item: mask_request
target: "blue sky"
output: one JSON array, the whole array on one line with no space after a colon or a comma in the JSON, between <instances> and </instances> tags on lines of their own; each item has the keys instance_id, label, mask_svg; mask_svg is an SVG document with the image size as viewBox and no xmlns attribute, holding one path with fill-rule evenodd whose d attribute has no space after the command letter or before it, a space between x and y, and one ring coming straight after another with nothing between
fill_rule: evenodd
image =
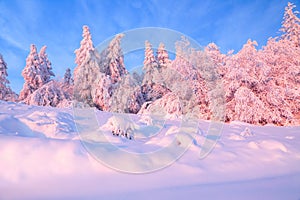
<instances>
[{"instance_id":1,"label":"blue sky","mask_svg":"<svg viewBox=\"0 0 300 200\"><path fill-rule=\"evenodd\" d=\"M30 44L36 44L39 50L43 45L47 45L47 53L57 77L62 77L67 66L73 69L75 65L74 61L75 57L74 50L78 48L80 44L83 25L88 25L91 31L94 44L95 45L116 34L131 29L145 27L160 27L173 29L189 36L203 46L214 41L224 53L233 48L236 53L249 38L256 40L260 46L265 44L269 37L278 36L285 7L288 1L282 0L182 0L175 1L153 0L136 0L65 0L0 0L0 52L8 65L8 73L11 87L18 93L22 87L24 81L21 72L25 65L25 61L29 51ZM296 10L300 10L300 0L292 0L297 6Z\"/></svg>"}]
</instances>

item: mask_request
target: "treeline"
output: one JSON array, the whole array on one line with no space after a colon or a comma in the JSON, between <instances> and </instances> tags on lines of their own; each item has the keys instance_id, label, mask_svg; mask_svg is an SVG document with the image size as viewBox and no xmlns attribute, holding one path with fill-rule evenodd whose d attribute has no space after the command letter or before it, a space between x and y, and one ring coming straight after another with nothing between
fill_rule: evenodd
<instances>
[{"instance_id":1,"label":"treeline","mask_svg":"<svg viewBox=\"0 0 300 200\"><path fill-rule=\"evenodd\" d=\"M47 47L42 47L38 54L35 45L31 45L31 50L26 60L26 66L22 72L25 82L19 95L15 94L9 87L6 70L7 66L2 57L0 57L0 99L11 101L20 101L32 105L61 107L70 106L72 101L78 104L92 106L104 111L128 113L162 113L175 118L192 113L196 118L211 120L224 120L228 122L236 120L254 124L299 125L300 105L300 21L292 3L288 3L284 15L280 36L275 38L269 38L267 44L260 49L256 49L257 43L249 39L240 51L235 54L231 51L223 55L216 44L212 43L207 46L201 51L189 47L189 42L185 37L176 43L176 57L171 61L162 42L155 53L149 41L145 41L145 53L143 74L130 73L125 69L123 52L120 45L123 34L117 35L101 53L93 45L89 28L84 26L80 47L75 51L76 57L75 61L76 67L72 76L68 68L62 81L52 80L53 74L51 64L45 51Z\"/></svg>"}]
</instances>

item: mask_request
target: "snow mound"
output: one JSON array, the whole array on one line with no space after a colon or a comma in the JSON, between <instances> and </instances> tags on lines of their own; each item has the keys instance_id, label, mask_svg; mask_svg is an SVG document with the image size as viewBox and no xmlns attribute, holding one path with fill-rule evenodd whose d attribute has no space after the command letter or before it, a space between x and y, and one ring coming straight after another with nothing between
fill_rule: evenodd
<instances>
[{"instance_id":1,"label":"snow mound","mask_svg":"<svg viewBox=\"0 0 300 200\"><path fill-rule=\"evenodd\" d=\"M246 127L244 131L239 134L243 137L249 137L253 136L253 134L250 129L251 128Z\"/></svg>"},{"instance_id":2,"label":"snow mound","mask_svg":"<svg viewBox=\"0 0 300 200\"><path fill-rule=\"evenodd\" d=\"M22 136L27 137L44 137L60 139L70 139L77 136L76 129L72 114L70 109L64 109L58 110L54 108L50 107L28 106L21 103L11 103L1 102L1 109L3 106L6 113L0 115L0 133L5 134Z\"/></svg>"},{"instance_id":3,"label":"snow mound","mask_svg":"<svg viewBox=\"0 0 300 200\"><path fill-rule=\"evenodd\" d=\"M163 97L156 100L152 102L145 102L142 106L141 110L137 113L139 114L150 115L161 115L165 117L165 119L179 119L182 114L182 106L180 101L177 95L171 92L169 93L164 95Z\"/></svg>"},{"instance_id":4,"label":"snow mound","mask_svg":"<svg viewBox=\"0 0 300 200\"><path fill-rule=\"evenodd\" d=\"M284 144L283 144L280 142L273 140L264 140L260 142L260 146L265 149L272 150L279 150L283 152L287 153L288 151Z\"/></svg>"}]
</instances>

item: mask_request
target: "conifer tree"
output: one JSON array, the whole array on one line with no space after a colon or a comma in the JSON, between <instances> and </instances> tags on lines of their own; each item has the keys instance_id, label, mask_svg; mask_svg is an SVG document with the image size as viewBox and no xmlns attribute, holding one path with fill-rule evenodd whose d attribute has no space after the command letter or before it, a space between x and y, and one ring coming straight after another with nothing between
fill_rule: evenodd
<instances>
[{"instance_id":1,"label":"conifer tree","mask_svg":"<svg viewBox=\"0 0 300 200\"><path fill-rule=\"evenodd\" d=\"M164 67L165 67L171 63L171 59L170 61L169 56L167 50L165 49L165 45L162 43L161 42L157 50L157 61L159 65L159 66Z\"/></svg>"},{"instance_id":2,"label":"conifer tree","mask_svg":"<svg viewBox=\"0 0 300 200\"><path fill-rule=\"evenodd\" d=\"M30 52L26 60L26 65L22 72L22 76L24 77L25 82L22 89L20 93L19 99L22 100L26 99L29 96L36 90L43 86L45 84L50 81L51 76L54 76L54 74L51 70L51 64L49 61L45 52L46 48L46 45L42 48L40 53L41 57L38 55L36 46L33 43L30 48Z\"/></svg>"},{"instance_id":3,"label":"conifer tree","mask_svg":"<svg viewBox=\"0 0 300 200\"><path fill-rule=\"evenodd\" d=\"M7 65L3 58L3 57L0 53L0 100L12 101L16 101L17 99L17 95L13 92L9 86L9 80L7 78L8 75L7 70Z\"/></svg>"},{"instance_id":4,"label":"conifer tree","mask_svg":"<svg viewBox=\"0 0 300 200\"><path fill-rule=\"evenodd\" d=\"M296 6L292 3L288 2L288 4L285 10L284 16L282 24L282 28L280 29L283 33L282 38L287 40L292 41L295 46L300 47L300 19L296 15L300 13L297 11L293 11L293 10Z\"/></svg>"},{"instance_id":5,"label":"conifer tree","mask_svg":"<svg viewBox=\"0 0 300 200\"><path fill-rule=\"evenodd\" d=\"M76 101L82 102L87 104L91 106L94 106L93 98L91 92L97 78L100 72L100 68L99 61L100 59L99 54L93 45L91 35L88 26L83 26L83 31L82 36L83 38L80 44L80 46L75 52L76 55L75 62L77 65L74 70L74 97Z\"/></svg>"}]
</instances>

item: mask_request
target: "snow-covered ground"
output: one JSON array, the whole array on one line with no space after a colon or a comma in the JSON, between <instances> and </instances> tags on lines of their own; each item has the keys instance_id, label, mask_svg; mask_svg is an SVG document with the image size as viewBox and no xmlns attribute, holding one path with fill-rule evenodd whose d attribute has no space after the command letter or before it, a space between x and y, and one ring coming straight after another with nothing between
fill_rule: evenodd
<instances>
[{"instance_id":1,"label":"snow-covered ground","mask_svg":"<svg viewBox=\"0 0 300 200\"><path fill-rule=\"evenodd\" d=\"M73 119L73 110L31 106L0 101L0 200L15 199L188 199L291 199L300 200L300 127L255 126L238 122L224 125L221 136L212 152L202 160L198 158L210 121L200 121L198 134L193 136L192 144L182 157L171 165L155 172L138 174L124 173L110 168L95 159L95 155L91 155L77 133L77 129ZM100 125L111 144L130 152L144 152L156 150L165 146L175 137L180 124L170 120L156 126L161 128L159 133L151 135L151 131L156 131L155 127L150 127L154 122L146 118L140 119L136 116L129 118L137 121L135 126L145 131L137 133L135 139L131 140L115 136L108 133L110 113L96 112ZM143 124L148 126L141 128ZM119 162L125 162L125 158Z\"/></svg>"}]
</instances>

